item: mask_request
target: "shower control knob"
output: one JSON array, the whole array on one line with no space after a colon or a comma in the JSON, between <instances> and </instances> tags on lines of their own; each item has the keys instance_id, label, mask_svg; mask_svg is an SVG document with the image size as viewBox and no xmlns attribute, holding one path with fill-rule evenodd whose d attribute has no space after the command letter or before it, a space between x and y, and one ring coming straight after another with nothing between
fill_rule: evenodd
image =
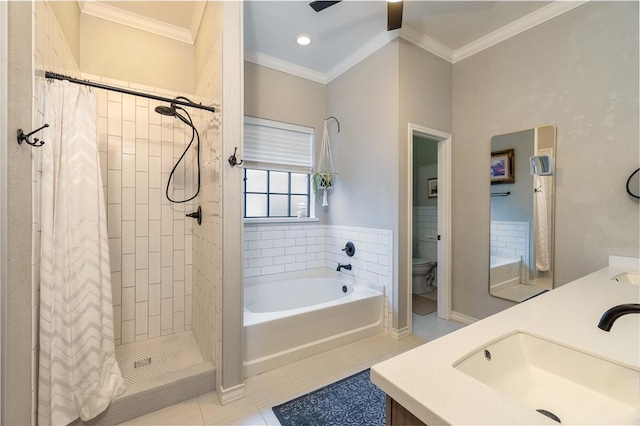
<instances>
[{"instance_id":1,"label":"shower control knob","mask_svg":"<svg viewBox=\"0 0 640 426\"><path fill-rule=\"evenodd\" d=\"M187 217L190 217L196 219L198 225L201 225L202 219L202 211L201 206L198 206L196 212L194 212L186 214Z\"/></svg>"},{"instance_id":2,"label":"shower control knob","mask_svg":"<svg viewBox=\"0 0 640 426\"><path fill-rule=\"evenodd\" d=\"M341 250L344 251L349 257L353 257L355 253L355 245L351 242L347 242L345 246L346 247Z\"/></svg>"}]
</instances>

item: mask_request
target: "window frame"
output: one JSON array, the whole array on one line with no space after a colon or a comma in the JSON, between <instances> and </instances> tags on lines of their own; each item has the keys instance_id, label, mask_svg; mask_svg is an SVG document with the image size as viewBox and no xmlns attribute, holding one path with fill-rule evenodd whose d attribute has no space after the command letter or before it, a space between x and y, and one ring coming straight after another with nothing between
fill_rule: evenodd
<instances>
[{"instance_id":1,"label":"window frame","mask_svg":"<svg viewBox=\"0 0 640 426\"><path fill-rule=\"evenodd\" d=\"M315 133L314 128L250 116L244 116L244 125L249 124L302 133L309 136L309 161L310 167L306 169L294 164L275 164L245 161L242 179L242 208L243 220L247 223L272 222L297 222L318 220L315 216L315 198L311 188L311 181L314 171ZM266 216L247 216L247 195L262 195L266 196ZM247 192L247 170L266 171L266 188L264 192L251 191ZM280 215L276 216L271 215L271 195L283 195L287 197L287 216ZM287 192L271 192L270 186L272 173L287 173ZM307 217L301 218L297 217L297 207L290 204L293 196L305 197L307 205ZM306 175L306 193L292 192L292 174Z\"/></svg>"},{"instance_id":2,"label":"window frame","mask_svg":"<svg viewBox=\"0 0 640 426\"><path fill-rule=\"evenodd\" d=\"M290 171L267 169L259 168L245 167L243 171L243 219L290 219L297 218L297 211L293 211L292 200L292 196L297 196L306 197L307 209L308 213L310 212L309 207L311 203L310 173L304 173L296 171ZM247 195L266 195L266 216L247 216ZM257 170L266 172L266 188L265 192L251 191L247 191L247 170ZM277 215L271 215L271 195L282 195L287 196L287 216ZM271 173L287 173L287 192L271 192ZM306 175L305 181L306 193L292 192L292 174Z\"/></svg>"}]
</instances>

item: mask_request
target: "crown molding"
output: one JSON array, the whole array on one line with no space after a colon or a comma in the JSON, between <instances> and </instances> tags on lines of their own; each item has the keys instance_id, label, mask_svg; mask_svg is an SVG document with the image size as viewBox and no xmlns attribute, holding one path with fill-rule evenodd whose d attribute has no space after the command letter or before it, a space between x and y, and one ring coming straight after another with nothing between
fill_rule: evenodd
<instances>
[{"instance_id":1,"label":"crown molding","mask_svg":"<svg viewBox=\"0 0 640 426\"><path fill-rule=\"evenodd\" d=\"M343 61L331 69L327 74L327 83L330 82L354 66L361 62L375 52L390 42L398 37L399 31L383 31Z\"/></svg>"},{"instance_id":2,"label":"crown molding","mask_svg":"<svg viewBox=\"0 0 640 426\"><path fill-rule=\"evenodd\" d=\"M554 2L535 11L501 28L478 39L454 51L452 63L455 63L519 34L576 8L588 2L589 1L554 1Z\"/></svg>"},{"instance_id":3,"label":"crown molding","mask_svg":"<svg viewBox=\"0 0 640 426\"><path fill-rule=\"evenodd\" d=\"M328 83L359 63L394 39L400 37L431 53L451 63L455 63L473 55L556 17L572 10L588 2L588 1L556 1L533 12L455 51L414 29L406 27L398 31L384 31L326 73L326 74L266 55L256 52L245 51L245 60L300 77L324 84Z\"/></svg>"},{"instance_id":4,"label":"crown molding","mask_svg":"<svg viewBox=\"0 0 640 426\"><path fill-rule=\"evenodd\" d=\"M453 64L454 55L454 51L441 43L412 28L406 27L400 30L400 37L433 54Z\"/></svg>"},{"instance_id":5,"label":"crown molding","mask_svg":"<svg viewBox=\"0 0 640 426\"><path fill-rule=\"evenodd\" d=\"M190 26L191 38L195 44L204 15L207 3L206 1L197 1L195 3L191 21Z\"/></svg>"},{"instance_id":6,"label":"crown molding","mask_svg":"<svg viewBox=\"0 0 640 426\"><path fill-rule=\"evenodd\" d=\"M98 1L78 1L82 13L140 30L152 33L182 42L190 44L194 44L195 38L189 30L172 25L153 19L149 18L108 5ZM192 19L192 30L193 28L195 19ZM204 8L200 11L203 12Z\"/></svg>"},{"instance_id":7,"label":"crown molding","mask_svg":"<svg viewBox=\"0 0 640 426\"><path fill-rule=\"evenodd\" d=\"M244 59L249 62L250 62L296 76L324 84L327 84L327 76L323 73L304 67L257 52L244 50Z\"/></svg>"}]
</instances>

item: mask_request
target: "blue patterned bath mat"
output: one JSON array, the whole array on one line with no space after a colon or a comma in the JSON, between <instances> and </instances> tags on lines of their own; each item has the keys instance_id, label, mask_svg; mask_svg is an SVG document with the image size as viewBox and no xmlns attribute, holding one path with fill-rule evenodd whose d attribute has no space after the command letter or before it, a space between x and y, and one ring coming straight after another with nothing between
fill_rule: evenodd
<instances>
[{"instance_id":1,"label":"blue patterned bath mat","mask_svg":"<svg viewBox=\"0 0 640 426\"><path fill-rule=\"evenodd\" d=\"M272 407L275 414L282 426L323 426L327 425L344 426L366 426L385 425L385 393L371 382L369 369L361 372L280 405Z\"/></svg>"}]
</instances>

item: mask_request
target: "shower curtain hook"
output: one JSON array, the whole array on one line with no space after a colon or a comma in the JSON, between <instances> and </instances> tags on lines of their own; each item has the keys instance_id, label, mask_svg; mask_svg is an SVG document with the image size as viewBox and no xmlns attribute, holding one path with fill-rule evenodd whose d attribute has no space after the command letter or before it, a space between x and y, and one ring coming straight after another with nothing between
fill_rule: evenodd
<instances>
[{"instance_id":1,"label":"shower curtain hook","mask_svg":"<svg viewBox=\"0 0 640 426\"><path fill-rule=\"evenodd\" d=\"M334 119L336 122L338 126L338 133L340 133L340 124L338 120L334 116L330 116L324 121L328 121L330 119Z\"/></svg>"}]
</instances>

